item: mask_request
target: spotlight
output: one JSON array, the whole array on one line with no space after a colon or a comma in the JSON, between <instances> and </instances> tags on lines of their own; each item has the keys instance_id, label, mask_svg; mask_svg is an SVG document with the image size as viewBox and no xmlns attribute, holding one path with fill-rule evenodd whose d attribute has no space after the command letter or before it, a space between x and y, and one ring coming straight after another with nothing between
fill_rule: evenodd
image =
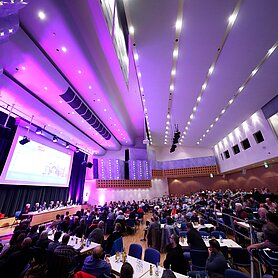
<instances>
[{"instance_id":1,"label":"spotlight","mask_svg":"<svg viewBox=\"0 0 278 278\"><path fill-rule=\"evenodd\" d=\"M69 149L70 147L69 143L66 143L66 148Z\"/></svg>"},{"instance_id":2,"label":"spotlight","mask_svg":"<svg viewBox=\"0 0 278 278\"><path fill-rule=\"evenodd\" d=\"M266 162L264 162L264 166L265 168L269 168L269 164Z\"/></svg>"},{"instance_id":3,"label":"spotlight","mask_svg":"<svg viewBox=\"0 0 278 278\"><path fill-rule=\"evenodd\" d=\"M18 142L22 145L24 145L30 142L30 140L31 139L27 138L27 136L24 136L22 140L21 140Z\"/></svg>"},{"instance_id":4,"label":"spotlight","mask_svg":"<svg viewBox=\"0 0 278 278\"><path fill-rule=\"evenodd\" d=\"M58 140L57 136L55 136L54 135L53 140L54 143L58 142Z\"/></svg>"},{"instance_id":5,"label":"spotlight","mask_svg":"<svg viewBox=\"0 0 278 278\"><path fill-rule=\"evenodd\" d=\"M42 129L38 127L36 131L36 134L41 135L42 135Z\"/></svg>"},{"instance_id":6,"label":"spotlight","mask_svg":"<svg viewBox=\"0 0 278 278\"><path fill-rule=\"evenodd\" d=\"M79 148L76 147L75 153L78 153L79 152Z\"/></svg>"}]
</instances>

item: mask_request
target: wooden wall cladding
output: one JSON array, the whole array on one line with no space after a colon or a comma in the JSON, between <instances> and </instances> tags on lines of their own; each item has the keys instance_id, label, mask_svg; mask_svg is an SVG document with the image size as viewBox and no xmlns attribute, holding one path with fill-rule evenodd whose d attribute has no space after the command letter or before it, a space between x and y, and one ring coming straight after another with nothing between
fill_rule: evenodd
<instances>
[{"instance_id":1,"label":"wooden wall cladding","mask_svg":"<svg viewBox=\"0 0 278 278\"><path fill-rule=\"evenodd\" d=\"M96 183L96 187L99 188L150 188L151 186L151 180L97 180Z\"/></svg>"},{"instance_id":2,"label":"wooden wall cladding","mask_svg":"<svg viewBox=\"0 0 278 278\"><path fill-rule=\"evenodd\" d=\"M212 173L212 174L216 174L215 175L219 173L218 170L217 165L213 165L211 166L196 167L188 168L171 169L167 170L152 170L152 177L183 177L202 176L206 176Z\"/></svg>"}]
</instances>

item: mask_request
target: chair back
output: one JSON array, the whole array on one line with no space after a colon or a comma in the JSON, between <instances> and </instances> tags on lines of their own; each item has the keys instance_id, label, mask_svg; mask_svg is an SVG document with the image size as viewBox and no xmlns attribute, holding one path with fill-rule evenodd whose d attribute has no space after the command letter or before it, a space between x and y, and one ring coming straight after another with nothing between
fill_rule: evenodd
<instances>
[{"instance_id":1,"label":"chair back","mask_svg":"<svg viewBox=\"0 0 278 278\"><path fill-rule=\"evenodd\" d=\"M245 267L247 267L251 265L250 255L246 248L231 248L230 252L231 254L232 260L232 264L236 266Z\"/></svg>"},{"instance_id":2,"label":"chair back","mask_svg":"<svg viewBox=\"0 0 278 278\"><path fill-rule=\"evenodd\" d=\"M98 278L95 276L82 271L77 271L79 272L75 273L74 278Z\"/></svg>"},{"instance_id":3,"label":"chair back","mask_svg":"<svg viewBox=\"0 0 278 278\"><path fill-rule=\"evenodd\" d=\"M208 232L204 231L199 231L199 232L202 237L207 236L209 236Z\"/></svg>"},{"instance_id":4,"label":"chair back","mask_svg":"<svg viewBox=\"0 0 278 278\"><path fill-rule=\"evenodd\" d=\"M259 258L263 263L272 268L276 275L278 275L278 251L271 250L265 249L259 249L257 250ZM252 253L253 255L253 252Z\"/></svg>"},{"instance_id":5,"label":"chair back","mask_svg":"<svg viewBox=\"0 0 278 278\"><path fill-rule=\"evenodd\" d=\"M246 274L242 272L232 269L227 269L225 272L225 278L249 278L251 277Z\"/></svg>"},{"instance_id":6,"label":"chair back","mask_svg":"<svg viewBox=\"0 0 278 278\"><path fill-rule=\"evenodd\" d=\"M141 260L142 256L142 246L138 244L131 244L129 248L129 251L128 255L136 258Z\"/></svg>"},{"instance_id":7,"label":"chair back","mask_svg":"<svg viewBox=\"0 0 278 278\"><path fill-rule=\"evenodd\" d=\"M157 250L153 248L148 248L145 250L144 257L144 261L151 263L156 265L158 263L159 265L160 261L160 252Z\"/></svg>"},{"instance_id":8,"label":"chair back","mask_svg":"<svg viewBox=\"0 0 278 278\"><path fill-rule=\"evenodd\" d=\"M190 252L190 256L192 261L192 270L205 270L206 266L206 261L208 257L208 251L206 250L192 250L191 248Z\"/></svg>"},{"instance_id":9,"label":"chair back","mask_svg":"<svg viewBox=\"0 0 278 278\"><path fill-rule=\"evenodd\" d=\"M15 216L15 220L19 220L21 215L21 211L16 211L15 214L14 218Z\"/></svg>"},{"instance_id":10,"label":"chair back","mask_svg":"<svg viewBox=\"0 0 278 278\"><path fill-rule=\"evenodd\" d=\"M121 236L120 238L119 238L113 242L112 248L110 254L112 256L116 254L116 252L121 252L123 249L123 240Z\"/></svg>"},{"instance_id":11,"label":"chair back","mask_svg":"<svg viewBox=\"0 0 278 278\"><path fill-rule=\"evenodd\" d=\"M211 233L211 237L216 237L214 238L218 239L220 238L220 234L223 239L226 239L226 234L224 232L220 231L212 231Z\"/></svg>"},{"instance_id":12,"label":"chair back","mask_svg":"<svg viewBox=\"0 0 278 278\"><path fill-rule=\"evenodd\" d=\"M184 231L180 231L179 233L179 237L184 237L185 239L186 235L186 232Z\"/></svg>"}]
</instances>

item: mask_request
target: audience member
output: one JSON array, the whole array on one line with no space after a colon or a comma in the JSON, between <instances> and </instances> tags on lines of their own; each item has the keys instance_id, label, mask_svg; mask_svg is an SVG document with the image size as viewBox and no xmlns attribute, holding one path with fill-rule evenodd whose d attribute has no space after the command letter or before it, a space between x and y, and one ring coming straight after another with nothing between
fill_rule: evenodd
<instances>
[{"instance_id":1,"label":"audience member","mask_svg":"<svg viewBox=\"0 0 278 278\"><path fill-rule=\"evenodd\" d=\"M104 225L105 225L103 221L101 221L98 223L98 227L96 228L89 234L88 239L96 243L102 244L102 243L104 239Z\"/></svg>"},{"instance_id":2,"label":"audience member","mask_svg":"<svg viewBox=\"0 0 278 278\"><path fill-rule=\"evenodd\" d=\"M132 278L134 273L134 272L133 268L131 264L127 262L124 262L121 268L120 273L120 278Z\"/></svg>"}]
</instances>

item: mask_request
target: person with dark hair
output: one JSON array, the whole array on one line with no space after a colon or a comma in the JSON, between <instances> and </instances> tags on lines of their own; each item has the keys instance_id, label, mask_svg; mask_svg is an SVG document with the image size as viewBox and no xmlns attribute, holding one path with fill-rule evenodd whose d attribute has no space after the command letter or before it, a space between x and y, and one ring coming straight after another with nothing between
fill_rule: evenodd
<instances>
[{"instance_id":1,"label":"person with dark hair","mask_svg":"<svg viewBox=\"0 0 278 278\"><path fill-rule=\"evenodd\" d=\"M153 215L151 219L152 222L151 223L149 226L147 234L147 238L148 246L154 248L158 250L160 250L161 240L161 229L158 216L157 215Z\"/></svg>"},{"instance_id":2,"label":"person with dark hair","mask_svg":"<svg viewBox=\"0 0 278 278\"><path fill-rule=\"evenodd\" d=\"M105 225L104 221L100 221L98 224L97 228L96 228L89 234L88 239L96 243L102 244L102 243L104 239L104 225Z\"/></svg>"},{"instance_id":3,"label":"person with dark hair","mask_svg":"<svg viewBox=\"0 0 278 278\"><path fill-rule=\"evenodd\" d=\"M207 248L204 241L203 240L200 234L193 226L191 222L187 222L189 223L186 223L187 235L187 242L190 248L190 249L199 250L206 250Z\"/></svg>"},{"instance_id":4,"label":"person with dark hair","mask_svg":"<svg viewBox=\"0 0 278 278\"><path fill-rule=\"evenodd\" d=\"M115 226L113 233L111 233L108 237L106 241L105 240L102 242L102 246L106 253L110 254L114 241L116 240L122 236L121 231L121 225L120 223L116 223Z\"/></svg>"},{"instance_id":5,"label":"person with dark hair","mask_svg":"<svg viewBox=\"0 0 278 278\"><path fill-rule=\"evenodd\" d=\"M226 258L224 256L221 251L219 242L215 239L211 239L210 241L209 239L209 249L208 247L209 256L206 262L206 271L191 271L188 273L189 277L197 277L199 274L199 277L207 277L207 276L211 277L224 278L224 275L225 271L228 267Z\"/></svg>"},{"instance_id":6,"label":"person with dark hair","mask_svg":"<svg viewBox=\"0 0 278 278\"><path fill-rule=\"evenodd\" d=\"M70 217L68 216L66 216L63 221L60 225L60 228L62 232L67 233L69 229L70 221Z\"/></svg>"},{"instance_id":7,"label":"person with dark hair","mask_svg":"<svg viewBox=\"0 0 278 278\"><path fill-rule=\"evenodd\" d=\"M123 263L123 264L120 271L120 278L132 278L134 273L134 272L133 268L131 264L127 262Z\"/></svg>"},{"instance_id":8,"label":"person with dark hair","mask_svg":"<svg viewBox=\"0 0 278 278\"><path fill-rule=\"evenodd\" d=\"M52 229L57 229L58 226L61 220L60 214L57 214L55 218L51 224L49 228Z\"/></svg>"},{"instance_id":9,"label":"person with dark hair","mask_svg":"<svg viewBox=\"0 0 278 278\"><path fill-rule=\"evenodd\" d=\"M98 278L104 275L110 276L111 272L111 266L108 258L105 260L101 259L103 258L103 248L100 246L98 246L93 249L93 254L85 258L84 265L83 263L82 271L95 276Z\"/></svg>"},{"instance_id":10,"label":"person with dark hair","mask_svg":"<svg viewBox=\"0 0 278 278\"><path fill-rule=\"evenodd\" d=\"M44 231L40 234L39 238L36 243L36 246L41 248L43 249L47 249L48 247L49 241L48 237L48 233L46 230Z\"/></svg>"},{"instance_id":11,"label":"person with dark hair","mask_svg":"<svg viewBox=\"0 0 278 278\"><path fill-rule=\"evenodd\" d=\"M189 266L188 261L184 258L183 253L182 247L179 243L179 238L176 234L172 234L170 237L170 245L167 246L166 249L167 254L164 262L164 266L167 270L171 265L171 270L181 274L187 274L188 269L189 271Z\"/></svg>"},{"instance_id":12,"label":"person with dark hair","mask_svg":"<svg viewBox=\"0 0 278 278\"><path fill-rule=\"evenodd\" d=\"M54 241L50 242L48 246L48 250L50 250L54 251L56 248L56 247L60 245L60 244L59 240L62 234L62 232L60 231L56 231L54 235Z\"/></svg>"},{"instance_id":13,"label":"person with dark hair","mask_svg":"<svg viewBox=\"0 0 278 278\"><path fill-rule=\"evenodd\" d=\"M32 243L34 246L39 237L38 230L38 225L35 225L31 227L30 231L27 236L32 239Z\"/></svg>"}]
</instances>

